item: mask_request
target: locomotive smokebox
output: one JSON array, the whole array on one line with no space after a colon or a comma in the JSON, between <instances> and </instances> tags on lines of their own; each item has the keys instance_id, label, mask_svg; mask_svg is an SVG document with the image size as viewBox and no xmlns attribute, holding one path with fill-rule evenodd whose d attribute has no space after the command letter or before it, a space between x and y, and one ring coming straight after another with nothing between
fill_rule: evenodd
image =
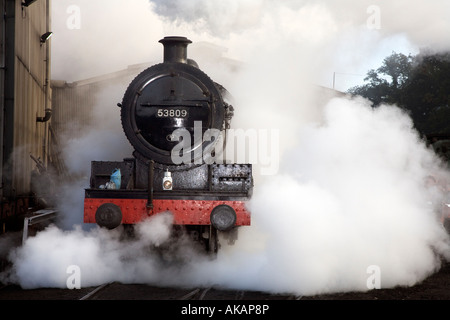
<instances>
[{"instance_id":1,"label":"locomotive smokebox","mask_svg":"<svg viewBox=\"0 0 450 320\"><path fill-rule=\"evenodd\" d=\"M183 63L187 63L187 45L193 42L185 37L175 36L168 36L170 37L165 37L158 42L163 43L164 49L164 63L173 62Z\"/></svg>"}]
</instances>

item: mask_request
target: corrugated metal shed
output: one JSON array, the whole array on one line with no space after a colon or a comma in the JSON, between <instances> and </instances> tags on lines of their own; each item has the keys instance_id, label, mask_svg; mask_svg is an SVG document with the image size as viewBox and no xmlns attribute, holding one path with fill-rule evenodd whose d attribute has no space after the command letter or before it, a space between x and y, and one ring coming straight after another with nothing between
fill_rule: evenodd
<instances>
[{"instance_id":1,"label":"corrugated metal shed","mask_svg":"<svg viewBox=\"0 0 450 320\"><path fill-rule=\"evenodd\" d=\"M50 81L50 41L41 42L40 36L50 30L50 0L27 1L26 3L20 0L0 0L0 9L2 13L0 44L1 81L0 92L0 123L1 129L0 140L2 144L0 160L0 172L2 184L0 189L1 207L1 219L18 211L15 199L29 197L31 190L31 173L36 167L36 163L31 159L30 155L41 159L45 165L49 159L49 136L48 131L50 122L39 122L38 118L47 120L45 116L46 110L51 108L51 90L49 85ZM20 203L27 204L26 200Z\"/></svg>"},{"instance_id":2,"label":"corrugated metal shed","mask_svg":"<svg viewBox=\"0 0 450 320\"><path fill-rule=\"evenodd\" d=\"M99 102L99 97L103 92L109 88L120 88L119 94L121 98L125 91L127 86L136 75L151 64L140 64L128 67L127 69L88 79L70 83L59 80L52 80L52 103L53 107L52 124L56 136L60 138L65 136L76 137L84 129L92 125L95 125L93 115ZM116 103L121 101L119 99Z\"/></svg>"},{"instance_id":3,"label":"corrugated metal shed","mask_svg":"<svg viewBox=\"0 0 450 320\"><path fill-rule=\"evenodd\" d=\"M14 81L13 140L13 150L10 156L13 194L23 194L30 191L30 172L35 168L35 164L30 157L31 154L47 163L48 147L48 123L36 121L37 117L44 116L46 108L51 108L51 93L47 85L49 78L48 70L50 42L41 43L40 36L49 30L48 1L37 1L27 7L22 7L21 1L17 0L15 4L15 58L14 69L15 77Z\"/></svg>"}]
</instances>

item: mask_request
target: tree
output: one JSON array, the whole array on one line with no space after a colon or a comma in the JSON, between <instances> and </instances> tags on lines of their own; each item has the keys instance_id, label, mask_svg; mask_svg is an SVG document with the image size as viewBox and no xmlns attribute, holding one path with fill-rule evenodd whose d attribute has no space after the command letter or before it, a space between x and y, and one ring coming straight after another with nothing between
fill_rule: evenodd
<instances>
[{"instance_id":1,"label":"tree","mask_svg":"<svg viewBox=\"0 0 450 320\"><path fill-rule=\"evenodd\" d=\"M369 70L365 79L366 84L352 88L348 92L354 95L360 95L372 101L374 108L382 103L395 104L409 112L418 131L423 134L438 133L450 133L450 53L432 54L426 53L413 56L394 52L384 59L382 65L376 70Z\"/></svg>"},{"instance_id":2,"label":"tree","mask_svg":"<svg viewBox=\"0 0 450 320\"><path fill-rule=\"evenodd\" d=\"M412 116L419 131L433 133L450 133L450 119L448 116L450 112L450 52L443 54L416 56L417 64L409 78L408 84L403 93L403 100L401 105L410 110Z\"/></svg>"},{"instance_id":3,"label":"tree","mask_svg":"<svg viewBox=\"0 0 450 320\"><path fill-rule=\"evenodd\" d=\"M368 71L367 75L363 80L369 83L349 89L349 93L356 95L362 95L370 100L377 106L382 103L389 103L387 104L397 103L400 96L400 92L409 78L412 69L413 59L411 55L407 56L403 54L393 52L392 54L384 59L382 65L376 70L372 69Z\"/></svg>"}]
</instances>

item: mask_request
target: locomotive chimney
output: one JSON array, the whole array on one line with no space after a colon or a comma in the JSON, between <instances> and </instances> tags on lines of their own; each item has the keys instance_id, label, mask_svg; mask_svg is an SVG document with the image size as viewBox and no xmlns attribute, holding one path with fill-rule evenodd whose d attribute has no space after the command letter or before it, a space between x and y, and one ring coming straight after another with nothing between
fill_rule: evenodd
<instances>
[{"instance_id":1,"label":"locomotive chimney","mask_svg":"<svg viewBox=\"0 0 450 320\"><path fill-rule=\"evenodd\" d=\"M165 37L158 42L163 43L164 49L164 62L172 62L187 63L187 45L193 42L185 37L175 36L168 36L170 37Z\"/></svg>"}]
</instances>

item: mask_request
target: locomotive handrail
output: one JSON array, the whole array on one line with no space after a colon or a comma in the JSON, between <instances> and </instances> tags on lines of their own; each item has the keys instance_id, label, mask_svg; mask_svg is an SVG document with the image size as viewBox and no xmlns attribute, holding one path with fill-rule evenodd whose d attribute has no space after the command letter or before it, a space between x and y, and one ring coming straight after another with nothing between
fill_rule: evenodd
<instances>
[{"instance_id":1,"label":"locomotive handrail","mask_svg":"<svg viewBox=\"0 0 450 320\"><path fill-rule=\"evenodd\" d=\"M23 245L28 237L28 232L29 226L37 224L50 219L54 218L57 213L57 210L53 209L43 209L35 212L33 216L27 217L24 220L23 232L22 239L22 243Z\"/></svg>"},{"instance_id":2,"label":"locomotive handrail","mask_svg":"<svg viewBox=\"0 0 450 320\"><path fill-rule=\"evenodd\" d=\"M148 194L147 209L151 211L153 210L153 203L154 175L154 162L155 161L151 160L149 162L148 168L149 166L148 173Z\"/></svg>"}]
</instances>

